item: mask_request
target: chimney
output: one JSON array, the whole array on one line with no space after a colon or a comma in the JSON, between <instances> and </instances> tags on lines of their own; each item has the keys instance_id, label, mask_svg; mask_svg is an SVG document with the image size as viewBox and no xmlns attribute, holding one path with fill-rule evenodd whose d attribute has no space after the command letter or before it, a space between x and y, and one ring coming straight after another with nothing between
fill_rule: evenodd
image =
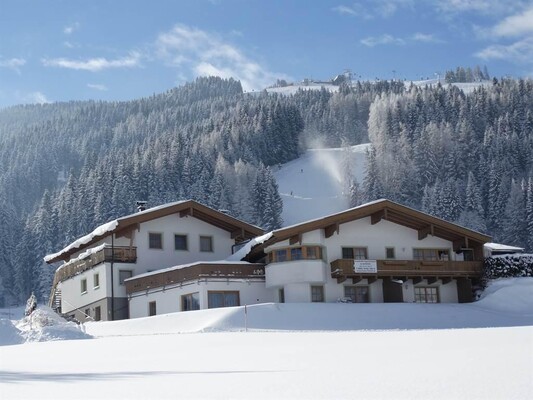
<instances>
[{"instance_id":1,"label":"chimney","mask_svg":"<svg viewBox=\"0 0 533 400\"><path fill-rule=\"evenodd\" d=\"M142 212L142 211L146 210L146 205L147 201L136 201L137 208L138 212Z\"/></svg>"}]
</instances>

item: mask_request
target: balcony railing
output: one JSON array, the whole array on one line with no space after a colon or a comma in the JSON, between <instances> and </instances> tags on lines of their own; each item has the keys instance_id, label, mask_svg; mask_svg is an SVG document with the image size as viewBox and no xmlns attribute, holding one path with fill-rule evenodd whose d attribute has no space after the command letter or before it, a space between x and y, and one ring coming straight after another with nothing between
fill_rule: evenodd
<instances>
[{"instance_id":1,"label":"balcony railing","mask_svg":"<svg viewBox=\"0 0 533 400\"><path fill-rule=\"evenodd\" d=\"M331 263L331 271L332 277L341 280L348 278L383 277L429 278L455 278L459 277L472 278L478 278L482 276L483 261L434 261L412 260L376 260L377 268L377 273L367 273L355 272L353 259L337 259Z\"/></svg>"},{"instance_id":2,"label":"balcony railing","mask_svg":"<svg viewBox=\"0 0 533 400\"><path fill-rule=\"evenodd\" d=\"M60 267L60 268L56 273L54 279L54 284L56 284L72 277L92 268L97 265L106 262L135 263L137 259L136 247L121 247L115 246L114 248L106 247L101 250L91 254L82 259L66 263L66 265Z\"/></svg>"},{"instance_id":3,"label":"balcony railing","mask_svg":"<svg viewBox=\"0 0 533 400\"><path fill-rule=\"evenodd\" d=\"M166 286L179 284L184 282L205 279L257 279L265 281L265 269L263 264L230 264L200 263L183 268L174 269L137 278L125 282L126 286L126 291L129 295L134 292Z\"/></svg>"}]
</instances>

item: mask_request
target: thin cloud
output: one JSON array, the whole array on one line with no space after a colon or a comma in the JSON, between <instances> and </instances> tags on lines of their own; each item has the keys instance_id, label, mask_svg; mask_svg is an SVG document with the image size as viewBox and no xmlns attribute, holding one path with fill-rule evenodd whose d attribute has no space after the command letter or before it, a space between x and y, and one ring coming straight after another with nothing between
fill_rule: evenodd
<instances>
[{"instance_id":1,"label":"thin cloud","mask_svg":"<svg viewBox=\"0 0 533 400\"><path fill-rule=\"evenodd\" d=\"M12 70L20 74L21 73L20 68L26 64L26 60L21 58L13 58L5 60L1 59L0 60L0 67L3 68L7 68Z\"/></svg>"},{"instance_id":2,"label":"thin cloud","mask_svg":"<svg viewBox=\"0 0 533 400\"><path fill-rule=\"evenodd\" d=\"M30 104L42 104L51 103L51 102L46 96L46 95L39 91L35 91L37 92L32 92L21 96L17 94L17 97L19 97L23 103Z\"/></svg>"},{"instance_id":3,"label":"thin cloud","mask_svg":"<svg viewBox=\"0 0 533 400\"><path fill-rule=\"evenodd\" d=\"M376 2L376 10L379 15L386 18L394 15L399 9L404 8L413 8L414 4L413 0L380 0Z\"/></svg>"},{"instance_id":4,"label":"thin cloud","mask_svg":"<svg viewBox=\"0 0 533 400\"><path fill-rule=\"evenodd\" d=\"M444 43L444 41L440 39L435 37L433 34L415 33L415 34L411 36L411 40L418 42L427 43Z\"/></svg>"},{"instance_id":5,"label":"thin cloud","mask_svg":"<svg viewBox=\"0 0 533 400\"><path fill-rule=\"evenodd\" d=\"M491 28L482 29L480 37L500 43L493 43L475 54L475 56L485 60L497 59L498 60L503 60L517 64L523 64L533 68L533 6L531 6L506 17ZM515 41L509 44L509 40ZM508 43L501 43L501 41L505 41Z\"/></svg>"},{"instance_id":6,"label":"thin cloud","mask_svg":"<svg viewBox=\"0 0 533 400\"><path fill-rule=\"evenodd\" d=\"M100 91L106 91L108 90L107 86L106 86L102 84L94 84L88 83L87 86L89 88Z\"/></svg>"},{"instance_id":7,"label":"thin cloud","mask_svg":"<svg viewBox=\"0 0 533 400\"><path fill-rule=\"evenodd\" d=\"M453 14L469 12L490 15L498 15L511 13L521 9L529 3L527 1L513 0L514 1L506 0L437 0L437 10Z\"/></svg>"},{"instance_id":8,"label":"thin cloud","mask_svg":"<svg viewBox=\"0 0 533 400\"><path fill-rule=\"evenodd\" d=\"M379 17L382 18L387 18L393 16L399 10L405 8L414 8L414 0L375 0L363 5L362 3L356 2L349 5L340 5L332 8L332 11L342 15L346 15L356 17L360 17L366 19L371 19Z\"/></svg>"},{"instance_id":9,"label":"thin cloud","mask_svg":"<svg viewBox=\"0 0 533 400\"><path fill-rule=\"evenodd\" d=\"M264 88L279 79L288 79L287 75L275 73L251 59L238 47L226 42L217 35L184 25L178 24L170 31L160 34L156 41L156 56L163 60L170 66L176 68L179 76L189 75L202 76L219 76L225 78L232 77L241 81L243 89L247 91Z\"/></svg>"},{"instance_id":10,"label":"thin cloud","mask_svg":"<svg viewBox=\"0 0 533 400\"><path fill-rule=\"evenodd\" d=\"M368 47L373 47L379 45L405 45L405 40L403 39L394 37L388 34L385 34L378 37L368 37L361 40L360 42L364 45Z\"/></svg>"},{"instance_id":11,"label":"thin cloud","mask_svg":"<svg viewBox=\"0 0 533 400\"><path fill-rule=\"evenodd\" d=\"M533 37L529 37L508 45L502 45L498 44L489 46L474 55L485 60L498 59L511 61L521 63L531 64L533 59Z\"/></svg>"},{"instance_id":12,"label":"thin cloud","mask_svg":"<svg viewBox=\"0 0 533 400\"><path fill-rule=\"evenodd\" d=\"M74 22L73 24L67 25L68 26L64 27L63 32L64 34L69 35L73 33L74 31L79 30L80 26L81 26L79 22Z\"/></svg>"},{"instance_id":13,"label":"thin cloud","mask_svg":"<svg viewBox=\"0 0 533 400\"><path fill-rule=\"evenodd\" d=\"M530 34L533 34L533 6L520 13L507 17L493 28L493 34L500 37L513 37Z\"/></svg>"},{"instance_id":14,"label":"thin cloud","mask_svg":"<svg viewBox=\"0 0 533 400\"><path fill-rule=\"evenodd\" d=\"M342 15L357 16L361 15L360 14L360 10L356 10L356 7L352 6L339 5L331 9L334 11ZM360 5L355 5L358 6Z\"/></svg>"},{"instance_id":15,"label":"thin cloud","mask_svg":"<svg viewBox=\"0 0 533 400\"><path fill-rule=\"evenodd\" d=\"M65 58L47 59L42 59L42 64L47 67L53 67L77 70L83 70L92 72L96 72L108 69L133 68L140 66L140 61L141 57L139 52L131 52L127 57L111 60L102 57L100 58L94 58L86 60L74 60Z\"/></svg>"}]
</instances>

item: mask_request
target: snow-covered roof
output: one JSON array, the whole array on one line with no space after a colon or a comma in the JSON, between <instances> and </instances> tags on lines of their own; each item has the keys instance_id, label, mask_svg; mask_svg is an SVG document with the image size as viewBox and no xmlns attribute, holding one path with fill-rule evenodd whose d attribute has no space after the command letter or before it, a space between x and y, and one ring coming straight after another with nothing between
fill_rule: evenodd
<instances>
[{"instance_id":1,"label":"snow-covered roof","mask_svg":"<svg viewBox=\"0 0 533 400\"><path fill-rule=\"evenodd\" d=\"M426 230L435 236L456 242L464 241L466 237L472 241L481 244L491 240L489 236L441 219L431 215L400 204L387 199L379 199L347 210L279 229L272 232L272 237L266 240L262 244L258 244L249 252L256 255L263 249L275 243L318 229L327 229L333 232L338 225L362 218L371 217L377 223L382 219L414 229L422 233Z\"/></svg>"},{"instance_id":2,"label":"snow-covered roof","mask_svg":"<svg viewBox=\"0 0 533 400\"><path fill-rule=\"evenodd\" d=\"M272 231L266 234L255 238L246 243L243 247L233 254L225 260L229 262L239 261L246 257L250 252L254 246L258 245L263 243L272 237Z\"/></svg>"},{"instance_id":3,"label":"snow-covered roof","mask_svg":"<svg viewBox=\"0 0 533 400\"><path fill-rule=\"evenodd\" d=\"M72 259L65 263L59 266L56 270L56 272L57 272L66 267L80 260L82 260L102 250L109 245L108 245L104 243L98 246L89 249L84 252L80 253L77 257Z\"/></svg>"},{"instance_id":4,"label":"snow-covered roof","mask_svg":"<svg viewBox=\"0 0 533 400\"><path fill-rule=\"evenodd\" d=\"M96 237L105 236L106 233L114 231L118 225L118 220L113 220L98 227L90 233L80 238L73 242L63 249L56 253L48 255L44 257L44 261L48 263L53 260L70 251L71 250L80 248L84 245L90 243Z\"/></svg>"},{"instance_id":5,"label":"snow-covered roof","mask_svg":"<svg viewBox=\"0 0 533 400\"><path fill-rule=\"evenodd\" d=\"M484 247L489 250L494 251L500 251L519 252L523 252L524 248L506 245L497 243L490 242L484 244Z\"/></svg>"},{"instance_id":6,"label":"snow-covered roof","mask_svg":"<svg viewBox=\"0 0 533 400\"><path fill-rule=\"evenodd\" d=\"M44 257L45 262L50 263L65 260L72 254L90 245L114 232L123 230L135 224L144 222L179 212L204 220L210 224L232 232L241 230L243 239L251 238L263 234L264 231L258 227L239 220L233 217L192 200L183 200L154 207L116 219L99 226L90 233L76 240L58 252Z\"/></svg>"}]
</instances>

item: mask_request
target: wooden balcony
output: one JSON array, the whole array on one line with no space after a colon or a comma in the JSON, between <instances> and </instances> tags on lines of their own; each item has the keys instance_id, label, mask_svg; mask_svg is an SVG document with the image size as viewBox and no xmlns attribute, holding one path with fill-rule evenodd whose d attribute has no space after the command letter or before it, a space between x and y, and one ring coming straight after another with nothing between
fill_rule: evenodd
<instances>
[{"instance_id":1,"label":"wooden balcony","mask_svg":"<svg viewBox=\"0 0 533 400\"><path fill-rule=\"evenodd\" d=\"M126 286L126 292L129 294L136 292L170 285L174 285L190 281L205 279L259 279L264 281L265 277L265 273L264 264L242 264L238 263L234 264L198 263L182 268L178 268L164 271L146 276L142 276L138 278L134 278L125 282Z\"/></svg>"},{"instance_id":2,"label":"wooden balcony","mask_svg":"<svg viewBox=\"0 0 533 400\"><path fill-rule=\"evenodd\" d=\"M135 263L137 259L136 247L116 247L106 247L99 251L89 255L85 258L67 263L56 271L54 279L54 286L58 283L70 278L94 267L104 262Z\"/></svg>"},{"instance_id":3,"label":"wooden balcony","mask_svg":"<svg viewBox=\"0 0 533 400\"><path fill-rule=\"evenodd\" d=\"M437 279L449 280L453 278L480 278L482 274L483 261L434 261L412 260L376 260L377 264L377 273L368 273L354 272L354 259L337 259L331 263L331 277L336 278L339 283L344 281L349 278L354 280L367 279L373 280L386 277L404 279L412 279L416 280L427 279L434 281Z\"/></svg>"}]
</instances>

